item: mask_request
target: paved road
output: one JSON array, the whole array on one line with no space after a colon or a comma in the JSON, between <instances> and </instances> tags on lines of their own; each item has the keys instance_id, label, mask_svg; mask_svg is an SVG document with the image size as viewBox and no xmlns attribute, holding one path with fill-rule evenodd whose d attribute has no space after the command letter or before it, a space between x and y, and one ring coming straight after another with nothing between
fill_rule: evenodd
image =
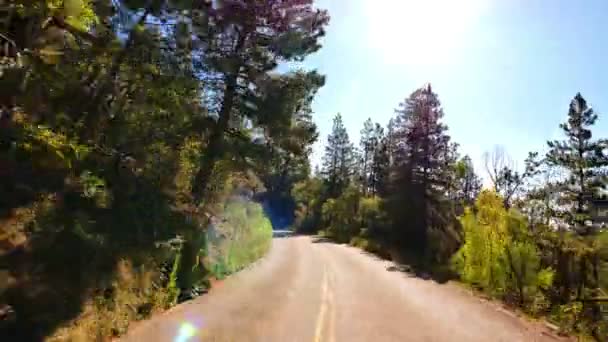
<instances>
[{"instance_id":1,"label":"paved road","mask_svg":"<svg viewBox=\"0 0 608 342\"><path fill-rule=\"evenodd\" d=\"M314 238L304 237L275 238L269 255L253 266L216 285L209 294L175 308L169 312L137 325L123 340L148 342L159 341L183 342L188 341L275 341L279 342L300 341L312 342L367 341L465 341L470 342L509 341L557 341L547 335L544 326L523 321L492 304L479 300L467 291L451 284L442 285L430 280L423 280L395 270L390 262L380 260L352 247L323 242L315 242Z\"/></svg>"}]
</instances>

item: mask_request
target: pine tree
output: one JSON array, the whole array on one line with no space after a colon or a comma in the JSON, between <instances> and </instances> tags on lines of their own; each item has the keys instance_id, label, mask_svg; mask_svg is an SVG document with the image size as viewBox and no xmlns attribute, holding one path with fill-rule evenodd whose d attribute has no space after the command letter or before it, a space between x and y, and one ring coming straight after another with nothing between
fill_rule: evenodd
<instances>
[{"instance_id":1,"label":"pine tree","mask_svg":"<svg viewBox=\"0 0 608 342\"><path fill-rule=\"evenodd\" d=\"M208 92L215 95L209 99L208 104L217 120L213 122L207 150L202 159L200 169L195 178L193 196L196 202L204 199L216 161L223 157L226 152L225 143L226 135L231 129L230 124L236 118L255 123L262 127L274 124L283 114L274 106L274 102L265 100L272 97L273 81L270 73L282 62L301 61L307 56L320 48L319 40L325 33L324 28L330 20L327 12L313 8L312 0L288 0L271 2L226 0L219 2L211 2L203 15L193 18L193 33L200 43L196 44L202 58L200 62L205 66L204 78L208 85Z\"/></svg>"},{"instance_id":2,"label":"pine tree","mask_svg":"<svg viewBox=\"0 0 608 342\"><path fill-rule=\"evenodd\" d=\"M169 298L188 293L199 275L205 276L207 263L202 264L203 242L213 215L231 216L225 204L229 195L258 187L253 173L271 165L277 191L288 192L289 182L308 176L310 146L317 134L308 105L324 78L315 72L274 73L278 64L301 59L320 48L318 41L328 21L327 13L313 8L311 0L250 1L234 0L211 1L135 0L97 1L87 0L16 0L0 5L1 57L7 57L10 63L0 62L0 185L0 213L12 213L14 208L46 208L37 215L36 234L23 234L29 247L22 259L6 261L11 273L27 268L36 269L36 282L17 282L8 290L20 299L15 311L24 337L16 340L40 340L79 315L97 317L95 311L80 312L89 295L107 287L100 279L115 279L116 255L156 274L156 266L170 259L174 275ZM134 317L134 313L125 315L119 324L109 323L114 331ZM27 309L43 298L49 305L34 312ZM201 202L217 204L204 207L206 216L190 207ZM120 283L121 291L149 291ZM87 332L101 331L96 324L85 324ZM271 242L269 226L260 242ZM213 188L228 188L216 196ZM261 222L253 222L256 230L263 228ZM166 245L179 244L167 252ZM154 291L164 293L162 286Z\"/></svg>"},{"instance_id":3,"label":"pine tree","mask_svg":"<svg viewBox=\"0 0 608 342\"><path fill-rule=\"evenodd\" d=\"M395 152L397 149L396 126L396 120L392 117L387 124L387 128L386 139L385 144L388 156L389 161L389 165L392 167L395 161Z\"/></svg>"},{"instance_id":4,"label":"pine tree","mask_svg":"<svg viewBox=\"0 0 608 342\"><path fill-rule=\"evenodd\" d=\"M608 158L604 152L608 143L602 139L593 139L591 128L599 117L578 92L571 102L568 114L568 121L560 125L567 139L561 140L549 141L548 145L550 149L546 156L549 165L561 168L567 172L566 178L559 184L560 188L559 208L555 210L557 216L575 235L575 244L564 239L560 243L558 262L557 284L559 284L561 297L566 299L570 297L570 291L572 286L571 265L578 258L577 298L598 297L600 259L596 241L598 228L592 221L591 215L593 202L605 187L605 168L608 164ZM599 308L596 304L592 304L593 319L597 322L600 318ZM564 247L569 244L577 247L573 256L571 248Z\"/></svg>"},{"instance_id":5,"label":"pine tree","mask_svg":"<svg viewBox=\"0 0 608 342\"><path fill-rule=\"evenodd\" d=\"M374 195L378 195L383 197L386 196L388 189L388 185L390 170L390 160L389 147L390 145L388 136L384 136L380 137L379 131L377 131L379 139L379 142L374 152L372 167L372 185L371 187Z\"/></svg>"},{"instance_id":6,"label":"pine tree","mask_svg":"<svg viewBox=\"0 0 608 342\"><path fill-rule=\"evenodd\" d=\"M309 177L311 171L309 157L312 152L312 144L318 139L318 132L316 126L312 120L312 112L311 103L314 95L324 82L324 77L315 73L298 72L294 74L286 74L293 79L285 83L281 82L274 93L278 96L271 99L276 103L281 103L286 106L292 106L293 117L285 116L288 120L280 121L268 128L272 140L268 139L265 144L264 151L267 155L267 162L258 164L259 169L257 173L260 174L266 189L264 200L273 215L271 219L278 217L283 223L273 221L274 227L280 227L291 223L295 205L291 196L291 191L294 184ZM240 155L245 151L239 151Z\"/></svg>"},{"instance_id":7,"label":"pine tree","mask_svg":"<svg viewBox=\"0 0 608 342\"><path fill-rule=\"evenodd\" d=\"M559 215L573 230L582 235L588 235L594 232L594 226L587 224L590 219L592 201L605 187L603 167L608 166L608 160L603 150L607 147L607 142L603 140L593 140L591 129L598 117L579 92L571 102L567 122L560 125L566 137L565 140L548 141L549 151L546 157L549 165L560 167L568 171L568 177L562 185L562 194L561 203L564 209L559 211Z\"/></svg>"},{"instance_id":8,"label":"pine tree","mask_svg":"<svg viewBox=\"0 0 608 342\"><path fill-rule=\"evenodd\" d=\"M328 187L328 193L330 197L338 197L351 181L351 177L354 175L353 170L355 162L354 155L354 149L342 120L342 116L338 113L333 120L332 131L328 137L323 160L322 173L326 180Z\"/></svg>"},{"instance_id":9,"label":"pine tree","mask_svg":"<svg viewBox=\"0 0 608 342\"><path fill-rule=\"evenodd\" d=\"M360 132L360 141L359 145L360 151L360 175L359 180L365 197L370 191L370 179L372 178L371 169L375 147L374 134L374 124L369 117L364 123L363 129Z\"/></svg>"},{"instance_id":10,"label":"pine tree","mask_svg":"<svg viewBox=\"0 0 608 342\"><path fill-rule=\"evenodd\" d=\"M423 255L427 252L429 230L444 227L448 219L443 204L450 182L450 169L454 161L456 145L450 144L450 138L447 134L447 126L442 123L443 111L439 100L429 84L412 93L396 111L398 114L397 121L399 125L396 130L396 145L394 170L395 174L393 189L393 208L395 219L395 225L399 230L396 236L402 243Z\"/></svg>"}]
</instances>

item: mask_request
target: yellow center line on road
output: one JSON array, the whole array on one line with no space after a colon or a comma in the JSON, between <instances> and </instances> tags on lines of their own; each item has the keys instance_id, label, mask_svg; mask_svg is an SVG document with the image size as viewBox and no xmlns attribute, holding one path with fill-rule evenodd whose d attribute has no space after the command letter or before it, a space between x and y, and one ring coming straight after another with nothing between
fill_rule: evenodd
<instances>
[{"instance_id":1,"label":"yellow center line on road","mask_svg":"<svg viewBox=\"0 0 608 342\"><path fill-rule=\"evenodd\" d=\"M327 342L335 342L335 321L336 311L335 298L333 290L334 286L334 280L333 275L334 275L331 271L328 277L329 282L328 287L328 302L330 314L329 315L329 327L328 332L329 338L328 336Z\"/></svg>"},{"instance_id":2,"label":"yellow center line on road","mask_svg":"<svg viewBox=\"0 0 608 342\"><path fill-rule=\"evenodd\" d=\"M323 341L322 338L323 331L328 304L328 280L327 269L328 268L324 267L323 274L323 278L321 288L321 300L319 313L317 317L316 327L315 331L314 342L319 342Z\"/></svg>"},{"instance_id":3,"label":"yellow center line on road","mask_svg":"<svg viewBox=\"0 0 608 342\"><path fill-rule=\"evenodd\" d=\"M327 266L325 266L323 272L323 277L321 289L321 302L319 312L317 319L314 340L314 342L334 342L335 307L334 306L334 295L330 285L331 281L331 276L328 271ZM329 316L327 319L326 317L329 310Z\"/></svg>"}]
</instances>

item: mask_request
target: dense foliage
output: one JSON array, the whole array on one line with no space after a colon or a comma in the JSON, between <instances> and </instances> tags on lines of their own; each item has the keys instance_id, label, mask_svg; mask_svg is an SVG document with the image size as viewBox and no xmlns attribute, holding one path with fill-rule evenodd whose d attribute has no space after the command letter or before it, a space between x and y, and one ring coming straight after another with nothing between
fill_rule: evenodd
<instances>
[{"instance_id":1,"label":"dense foliage","mask_svg":"<svg viewBox=\"0 0 608 342\"><path fill-rule=\"evenodd\" d=\"M318 51L329 20L328 12L314 8L312 0L232 0L210 1L156 0L15 0L0 9L0 335L19 340L57 340L100 339L123 334L132 320L141 319L206 291L212 277L221 278L250 264L269 249L272 223L308 233L320 231L329 238L410 263L416 271L436 276L448 274L532 314L548 316L567 332L589 334L599 341L608 339L608 326L600 311L608 285L608 235L599 216L605 196L608 142L591 134L598 116L579 93L572 99L562 140L549 141L546 156L531 152L522 171L517 169L501 147L486 154L485 162L491 189L484 189L471 160L450 137L440 99L429 84L413 91L399 106L386 128L370 119L364 122L358 148L350 140L342 115L335 116L319 172L312 175L309 155L318 135L310 106L326 79L315 71L280 68Z\"/></svg>"},{"instance_id":2,"label":"dense foliage","mask_svg":"<svg viewBox=\"0 0 608 342\"><path fill-rule=\"evenodd\" d=\"M208 267L215 276L219 278L237 271L252 263L264 255L270 247L272 235L272 226L270 221L266 216L261 205L243 198L236 197L227 202L222 221L217 228L208 229L207 238L207 257Z\"/></svg>"},{"instance_id":3,"label":"dense foliage","mask_svg":"<svg viewBox=\"0 0 608 342\"><path fill-rule=\"evenodd\" d=\"M308 155L317 135L309 107L316 92L324 83L324 76L308 70L277 71L280 64L301 60L318 49L329 18L327 12L313 7L312 0L250 1L225 0L219 1L51 0L42 1L20 0L0 3L0 178L0 310L14 312L0 323L1 334L21 341L49 337L61 340L121 335L129 323L204 291L211 277L237 271L267 251L272 231L259 202L279 202L290 195L293 183L309 176ZM222 258L214 261L207 256L215 249L223 251ZM220 238L209 241L212 231L221 231Z\"/></svg>"},{"instance_id":4,"label":"dense foliage","mask_svg":"<svg viewBox=\"0 0 608 342\"><path fill-rule=\"evenodd\" d=\"M474 207L467 209L465 214L460 218L464 234L464 244L454 258L455 267L464 281L475 285L495 295L507 298L511 296L515 297L521 306L533 303L538 306L546 301L540 290L546 290L551 287L554 271L549 267L541 269L539 252L529 231L525 218L515 210L508 210L503 207L503 201L496 193L486 190L480 194ZM543 309L534 306L535 310Z\"/></svg>"},{"instance_id":5,"label":"dense foliage","mask_svg":"<svg viewBox=\"0 0 608 342\"><path fill-rule=\"evenodd\" d=\"M591 335L598 340L605 340L608 330L601 308L608 285L607 233L598 214L605 199L602 191L606 183L607 144L605 139L593 140L591 128L598 118L579 93L571 102L567 123L561 125L566 139L548 142L549 151L544 159L534 152L525 160L523 172L518 171L502 147L497 147L484 155L491 189L484 189L469 156L460 157L458 144L451 142L447 127L442 121L444 113L437 95L427 85L415 91L401 104L385 129L369 120L364 122L359 151L353 148L340 115L336 116L332 132L328 137L322 171L316 176L296 184L293 193L298 209L296 228L309 232L315 227L328 237L357 246L380 255L409 263L417 272L429 274L439 281L455 276L481 291L519 307L531 314L547 316L567 332Z\"/></svg>"}]
</instances>

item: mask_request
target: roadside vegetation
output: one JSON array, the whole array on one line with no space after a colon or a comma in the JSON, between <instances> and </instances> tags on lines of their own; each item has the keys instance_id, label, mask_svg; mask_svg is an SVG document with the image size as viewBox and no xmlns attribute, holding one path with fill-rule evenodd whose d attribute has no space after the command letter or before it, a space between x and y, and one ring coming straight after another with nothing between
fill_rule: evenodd
<instances>
[{"instance_id":1,"label":"roadside vegetation","mask_svg":"<svg viewBox=\"0 0 608 342\"><path fill-rule=\"evenodd\" d=\"M324 236L341 243L349 243L372 253L406 263L418 274L428 274L436 280L458 279L474 288L537 317L543 317L557 324L563 333L581 335L601 341L608 339L608 323L601 305L606 303L605 293L608 288L608 235L596 213L604 198L608 160L606 139L594 137L592 129L598 117L581 95L577 94L564 112L563 139L548 142L543 154L532 152L524 162L524 169L518 171L502 147L496 147L486 153L484 159L489 186L484 188L470 157L461 154L458 144L452 141L442 120L444 113L437 95L428 84L410 94L397 108L397 116L385 127L368 119L364 124L359 145L353 146L339 113L334 119L332 131L327 140L322 166L312 177L294 185L293 196L296 201L296 228L303 232L314 232L318 228Z\"/></svg>"},{"instance_id":2,"label":"roadside vegetation","mask_svg":"<svg viewBox=\"0 0 608 342\"><path fill-rule=\"evenodd\" d=\"M0 3L0 264L0 336L12 341L104 340L124 334L134 320L142 319L206 291L212 278L222 278L260 258L269 248L273 229L264 208L277 208L270 217L289 217L291 184L309 176L308 155L318 132L311 118L310 102L324 82L324 76L303 68L277 72L277 65L303 60L317 50L329 18L327 12L313 8L312 1L281 1L271 4L259 1L69 0L19 0Z\"/></svg>"},{"instance_id":3,"label":"roadside vegetation","mask_svg":"<svg viewBox=\"0 0 608 342\"><path fill-rule=\"evenodd\" d=\"M384 126L369 119L364 123L358 145L351 143L341 115L335 115L321 167L312 172L309 158L318 134L310 106L326 78L314 70L291 68L318 50L330 18L327 12L313 7L313 0L252 1L114 0L18 0L0 3L0 336L19 341L103 340L123 335L132 323L206 292L213 278L220 279L258 260L270 247L273 227L293 226L299 233L314 233L410 264L413 269L443 280L450 276L532 315L555 321L562 331L608 341L608 323L602 310L608 288L608 234L597 217L605 195L608 140L594 135L595 112L579 93L564 110L563 137L531 152L520 171L501 146L489 150L485 157L486 188L472 161L450 137L439 98L429 84L415 90L396 108L397 115Z\"/></svg>"},{"instance_id":4,"label":"roadside vegetation","mask_svg":"<svg viewBox=\"0 0 608 342\"><path fill-rule=\"evenodd\" d=\"M223 221L216 230L212 228L208 234L208 245L210 250L207 252L209 267L216 278L222 278L226 275L236 272L262 257L270 248L272 236L272 226L270 221L266 216L260 204L242 199L237 199L226 204Z\"/></svg>"}]
</instances>

